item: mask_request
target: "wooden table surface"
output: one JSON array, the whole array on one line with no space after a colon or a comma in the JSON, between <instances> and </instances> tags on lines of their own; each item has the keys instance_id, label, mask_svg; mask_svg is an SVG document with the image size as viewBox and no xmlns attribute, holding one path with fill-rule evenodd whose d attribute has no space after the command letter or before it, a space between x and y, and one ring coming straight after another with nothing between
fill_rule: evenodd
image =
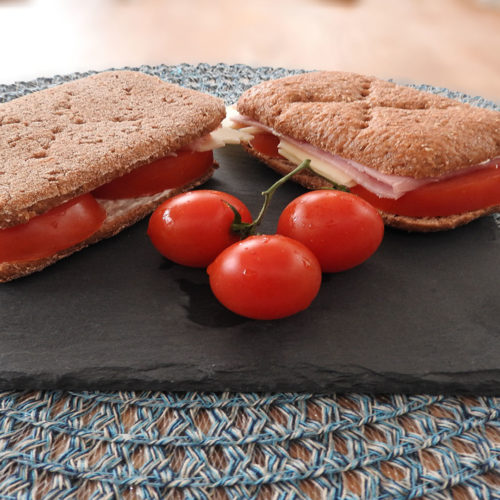
<instances>
[{"instance_id":1,"label":"wooden table surface","mask_svg":"<svg viewBox=\"0 0 500 500\"><path fill-rule=\"evenodd\" d=\"M429 83L500 101L500 5L498 0L275 0L187 0L181 1L137 0L0 0L0 82L5 83L78 71L145 64L212 63L222 62L310 69L335 69L359 72L406 82Z\"/></svg>"}]
</instances>

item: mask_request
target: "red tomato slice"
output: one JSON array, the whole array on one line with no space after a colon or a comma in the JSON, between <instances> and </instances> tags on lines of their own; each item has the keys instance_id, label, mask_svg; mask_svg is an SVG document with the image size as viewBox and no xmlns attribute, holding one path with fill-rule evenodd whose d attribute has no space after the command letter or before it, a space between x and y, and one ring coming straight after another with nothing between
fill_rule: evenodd
<instances>
[{"instance_id":1,"label":"red tomato slice","mask_svg":"<svg viewBox=\"0 0 500 500\"><path fill-rule=\"evenodd\" d=\"M439 216L448 216L500 205L500 159L495 159L483 168L467 173L449 178L442 181L430 183L415 190L407 193L397 200L381 198L358 185L351 188L351 192L360 196L378 209L388 213L412 217Z\"/></svg>"},{"instance_id":2,"label":"red tomato slice","mask_svg":"<svg viewBox=\"0 0 500 500\"><path fill-rule=\"evenodd\" d=\"M270 133L260 133L256 134L250 142L250 146L256 151L264 155L275 158L283 158L278 151L278 147L280 140L280 138Z\"/></svg>"},{"instance_id":3,"label":"red tomato slice","mask_svg":"<svg viewBox=\"0 0 500 500\"><path fill-rule=\"evenodd\" d=\"M117 199L134 198L156 194L167 189L183 186L203 176L213 164L213 151L200 152L180 151L177 155L164 158L138 168L96 189L92 192L96 198L107 199Z\"/></svg>"},{"instance_id":4,"label":"red tomato slice","mask_svg":"<svg viewBox=\"0 0 500 500\"><path fill-rule=\"evenodd\" d=\"M86 239L96 232L101 226L106 216L106 212L99 204L91 194L85 194L69 201L41 215L35 217L26 223L0 230L0 262L28 261L48 257L61 250L69 248Z\"/></svg>"}]
</instances>

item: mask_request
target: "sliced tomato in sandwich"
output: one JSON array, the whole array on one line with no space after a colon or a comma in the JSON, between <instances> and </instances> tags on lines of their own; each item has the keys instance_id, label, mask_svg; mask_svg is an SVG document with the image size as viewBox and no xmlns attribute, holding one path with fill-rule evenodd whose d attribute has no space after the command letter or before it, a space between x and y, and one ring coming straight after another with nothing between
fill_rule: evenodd
<instances>
[{"instance_id":1,"label":"sliced tomato in sandwich","mask_svg":"<svg viewBox=\"0 0 500 500\"><path fill-rule=\"evenodd\" d=\"M283 158L280 154L278 150L280 138L270 133L259 133L261 134L256 134L250 142L250 146L256 151L266 156L274 158Z\"/></svg>"},{"instance_id":2,"label":"sliced tomato in sandwich","mask_svg":"<svg viewBox=\"0 0 500 500\"><path fill-rule=\"evenodd\" d=\"M174 156L170 156L138 168L130 173L116 179L90 193L80 196L31 219L26 223L0 230L0 262L15 262L36 260L49 257L61 251L72 247L92 236L102 225L106 217L106 211L96 198L106 200L127 199L153 195L166 190L188 185L204 175L213 166L213 151L180 151Z\"/></svg>"},{"instance_id":3,"label":"sliced tomato in sandwich","mask_svg":"<svg viewBox=\"0 0 500 500\"><path fill-rule=\"evenodd\" d=\"M94 197L102 199L123 199L149 196L170 189L186 185L202 177L213 166L213 151L179 151L173 156L169 156L140 167L100 187L93 191Z\"/></svg>"},{"instance_id":4,"label":"sliced tomato in sandwich","mask_svg":"<svg viewBox=\"0 0 500 500\"><path fill-rule=\"evenodd\" d=\"M60 205L39 216L34 217L26 223L0 230L0 262L28 261L48 257L65 249L70 248L87 239L99 229L106 217L106 212L91 194L85 194Z\"/></svg>"},{"instance_id":5,"label":"sliced tomato in sandwich","mask_svg":"<svg viewBox=\"0 0 500 500\"><path fill-rule=\"evenodd\" d=\"M433 217L454 215L500 205L500 159L496 159L485 166L472 171L427 184L405 194L397 199L382 198L374 194L359 184L350 188L351 192L360 196L380 210L387 213L412 217Z\"/></svg>"}]
</instances>

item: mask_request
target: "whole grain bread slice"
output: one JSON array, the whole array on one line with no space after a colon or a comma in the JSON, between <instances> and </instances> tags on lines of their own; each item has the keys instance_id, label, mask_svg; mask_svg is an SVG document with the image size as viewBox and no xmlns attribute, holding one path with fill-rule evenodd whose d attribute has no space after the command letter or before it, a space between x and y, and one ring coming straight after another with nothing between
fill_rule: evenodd
<instances>
[{"instance_id":1,"label":"whole grain bread slice","mask_svg":"<svg viewBox=\"0 0 500 500\"><path fill-rule=\"evenodd\" d=\"M22 223L74 197L89 191L140 166L170 154L215 129L226 115L223 101L215 97L164 82L158 78L135 71L124 70L101 73L28 95L0 105L0 229Z\"/></svg>"},{"instance_id":2,"label":"whole grain bread slice","mask_svg":"<svg viewBox=\"0 0 500 500\"><path fill-rule=\"evenodd\" d=\"M467 224L473 220L483 216L495 213L500 212L500 204L482 209L449 216L429 217L413 217L391 214L378 210L386 225L399 229L406 230L412 232L433 232L453 229L459 226ZM269 157L255 150L247 143L241 143L246 151L266 164L282 176L287 174L293 170L296 166L284 158ZM291 177L294 181L308 189L318 189L332 187L332 183L326 179L308 170L304 170Z\"/></svg>"},{"instance_id":3,"label":"whole grain bread slice","mask_svg":"<svg viewBox=\"0 0 500 500\"><path fill-rule=\"evenodd\" d=\"M245 91L236 103L238 112L274 129L278 133L310 144L323 150L355 161L384 173L420 178L441 176L482 162L500 155L500 112L476 107L441 96L358 74L332 71L306 73L264 82Z\"/></svg>"}]
</instances>

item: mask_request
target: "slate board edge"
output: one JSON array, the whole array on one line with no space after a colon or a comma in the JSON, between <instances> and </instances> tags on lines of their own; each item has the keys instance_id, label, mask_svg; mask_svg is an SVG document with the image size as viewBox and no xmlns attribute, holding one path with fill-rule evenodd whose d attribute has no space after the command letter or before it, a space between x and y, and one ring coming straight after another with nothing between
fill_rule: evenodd
<instances>
[{"instance_id":1,"label":"slate board edge","mask_svg":"<svg viewBox=\"0 0 500 500\"><path fill-rule=\"evenodd\" d=\"M67 373L55 379L46 374L24 374L12 372L0 372L0 390L19 390L28 387L32 390L53 390L56 386L58 390L137 391L143 390L188 392L193 391L227 392L297 392L296 383L291 384L284 379L271 382L266 380L246 382L247 374L243 373L240 380L232 372L229 380L222 374L215 372L210 375L204 374L193 380L171 378L172 374L159 372L155 380L146 381L146 377L131 377L126 369L110 369L90 368L84 373ZM376 373L359 370L347 370L342 373L331 372L324 377L324 383L319 384L308 377L307 392L318 393L344 393L349 392L379 394L395 393L404 394L430 394L434 395L445 394L495 396L500 395L500 370L490 370L486 373L480 371L457 374L431 373L406 375L398 373ZM472 381L476 375L480 377L477 382ZM488 380L484 379L485 374Z\"/></svg>"}]
</instances>

